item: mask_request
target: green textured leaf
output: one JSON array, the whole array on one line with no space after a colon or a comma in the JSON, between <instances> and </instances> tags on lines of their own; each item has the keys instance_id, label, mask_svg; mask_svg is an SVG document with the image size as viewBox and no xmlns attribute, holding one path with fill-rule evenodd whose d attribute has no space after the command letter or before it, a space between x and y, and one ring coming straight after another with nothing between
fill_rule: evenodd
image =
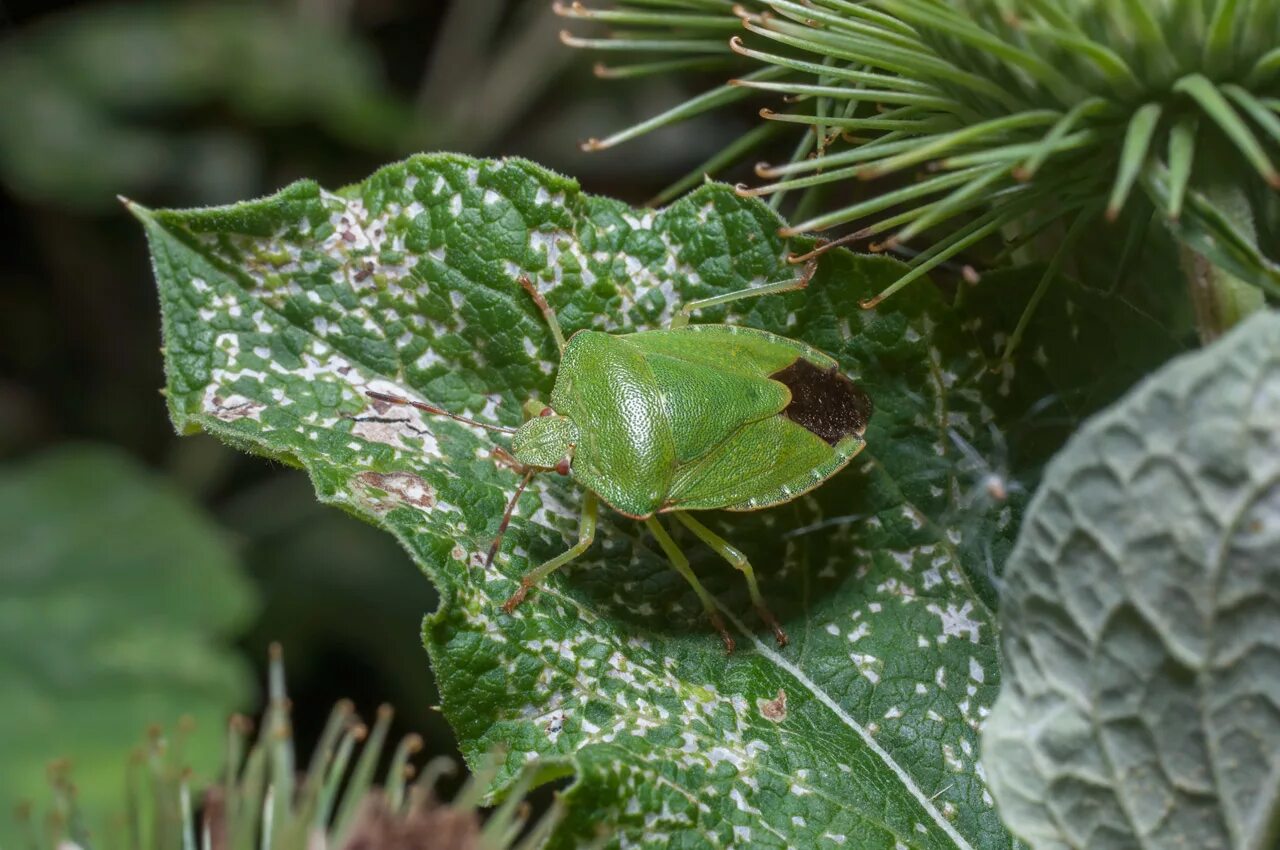
<instances>
[{"instance_id":1,"label":"green textured leaf","mask_svg":"<svg viewBox=\"0 0 1280 850\"><path fill-rule=\"evenodd\" d=\"M1084 427L1049 468L1009 562L1001 612L1006 681L985 733L984 759L1003 814L1012 828L1038 848L1274 848L1280 835L1280 315L1258 315L1211 348L1171 364Z\"/></svg>"},{"instance_id":2,"label":"green textured leaf","mask_svg":"<svg viewBox=\"0 0 1280 850\"><path fill-rule=\"evenodd\" d=\"M222 644L249 616L253 599L224 540L206 518L176 492L117 453L101 448L76 446L0 468L0 537L6 548L0 563L0 828L0 842L13 837L12 807L23 799L39 802L34 811L50 811L46 766L57 758L69 758L88 828L98 833L108 813L124 812L124 790L119 783L130 754L153 723L172 730L183 715L195 720L195 730L184 739L182 759L208 779L221 764L227 716L251 695L248 671Z\"/></svg>"},{"instance_id":3,"label":"green textured leaf","mask_svg":"<svg viewBox=\"0 0 1280 850\"><path fill-rule=\"evenodd\" d=\"M935 288L919 285L871 311L857 305L903 272L894 261L831 251L807 291L708 311L697 319L745 323L802 339L835 356L876 400L866 450L847 471L804 498L761 514L711 514L707 522L748 553L793 643L780 652L753 617L740 576L679 527L673 530L739 635L739 651L727 659L692 594L637 524L606 512L590 554L554 577L511 617L497 610L525 569L564 550L575 534L580 494L564 478L544 477L524 496L497 563L487 571L482 562L516 478L490 461L491 442L480 430L398 409L374 411L364 390L408 392L455 411L512 426L529 396L548 398L556 366L551 335L515 278L529 273L567 330L651 328L667 323L680 301L795 275L786 252L810 244L778 238L779 219L762 204L712 184L657 212L583 194L574 182L521 161L418 156L337 193L301 182L266 200L214 210L137 212L147 229L162 299L171 414L182 431L207 430L238 446L306 467L321 498L395 533L437 585L443 602L424 627L446 712L469 759L497 746L508 750L499 790L531 759L543 760L545 777L577 774L554 846L575 846L605 823L625 846L1009 847L976 764L977 731L996 693L997 663L991 585L1016 526L1023 490L991 488L983 460L999 453L998 431L1025 418L1047 390L1056 412L1079 412L1085 372L1117 351L1110 324L1083 332L1097 341L1059 394L1040 359L993 372L987 350L1001 343L997 327L948 306ZM1088 312L1065 319L1046 307L1028 337L1027 352L1072 351ZM1160 332L1123 305L1113 305L1122 337L1148 339Z\"/></svg>"}]
</instances>

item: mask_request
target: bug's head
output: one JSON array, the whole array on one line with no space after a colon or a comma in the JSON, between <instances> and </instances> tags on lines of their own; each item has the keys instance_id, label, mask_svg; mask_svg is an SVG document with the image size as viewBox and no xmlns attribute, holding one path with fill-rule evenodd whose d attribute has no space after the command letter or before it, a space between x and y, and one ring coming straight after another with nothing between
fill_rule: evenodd
<instances>
[{"instance_id":1,"label":"bug's head","mask_svg":"<svg viewBox=\"0 0 1280 850\"><path fill-rule=\"evenodd\" d=\"M555 471L567 474L574 447L580 438L578 428L570 419L553 414L532 418L518 429L512 440L512 453L518 461L526 466Z\"/></svg>"}]
</instances>

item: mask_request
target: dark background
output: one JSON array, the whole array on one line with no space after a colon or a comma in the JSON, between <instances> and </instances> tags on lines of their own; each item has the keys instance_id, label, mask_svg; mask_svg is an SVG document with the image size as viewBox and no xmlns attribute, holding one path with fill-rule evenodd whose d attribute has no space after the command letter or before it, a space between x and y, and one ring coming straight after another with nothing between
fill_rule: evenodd
<instances>
[{"instance_id":1,"label":"dark background","mask_svg":"<svg viewBox=\"0 0 1280 850\"><path fill-rule=\"evenodd\" d=\"M579 178L586 190L642 203L750 124L752 109L686 124L608 153L583 154L576 142L625 126L681 99L673 81L601 82L590 74L590 59L560 45L549 2L464 1L469 17L442 37L452 5L442 0L301 0L217 4L2 0L0 12L0 211L5 247L0 264L0 464L72 441L114 445L190 494L229 535L261 597L260 614L236 645L263 682L268 642L283 643L299 741L305 751L335 700L349 696L366 718L384 701L398 708L395 733L422 732L427 756L456 751L452 732L433 709L436 693L418 627L435 603L434 590L389 536L315 502L305 474L236 452L205 436L177 438L163 406L158 306L142 231L114 198L121 194L156 208L222 203L269 193L302 176L335 187L361 179L378 166L416 151L450 150L486 156L520 155Z\"/></svg>"}]
</instances>

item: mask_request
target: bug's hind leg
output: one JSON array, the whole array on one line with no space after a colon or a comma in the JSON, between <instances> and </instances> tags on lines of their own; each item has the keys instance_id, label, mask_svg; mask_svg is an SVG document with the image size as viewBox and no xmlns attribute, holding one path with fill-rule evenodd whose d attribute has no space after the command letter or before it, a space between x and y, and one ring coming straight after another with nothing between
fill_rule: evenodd
<instances>
[{"instance_id":1,"label":"bug's hind leg","mask_svg":"<svg viewBox=\"0 0 1280 850\"><path fill-rule=\"evenodd\" d=\"M806 288L816 269L816 259L806 264L798 277L786 281L776 282L734 291L711 297L688 302L682 305L672 318L669 328L676 329L689 324L691 314L697 310L739 300L783 293Z\"/></svg>"},{"instance_id":2,"label":"bug's hind leg","mask_svg":"<svg viewBox=\"0 0 1280 850\"><path fill-rule=\"evenodd\" d=\"M519 284L530 296L544 317L554 338L560 353L563 354L566 344L565 338L561 329L554 311L529 277L522 275L518 280Z\"/></svg>"},{"instance_id":3,"label":"bug's hind leg","mask_svg":"<svg viewBox=\"0 0 1280 850\"><path fill-rule=\"evenodd\" d=\"M704 525L690 516L686 512L678 511L673 515L733 566L744 574L752 601L760 617L772 630L779 647L785 647L790 639L766 604L759 588L753 568L745 554L717 535Z\"/></svg>"},{"instance_id":4,"label":"bug's hind leg","mask_svg":"<svg viewBox=\"0 0 1280 850\"><path fill-rule=\"evenodd\" d=\"M676 571L687 580L698 596L713 626L719 634L725 646L726 653L733 653L736 644L728 631L711 595L695 576L686 557L654 516L645 520L646 525L657 541Z\"/></svg>"},{"instance_id":5,"label":"bug's hind leg","mask_svg":"<svg viewBox=\"0 0 1280 850\"><path fill-rule=\"evenodd\" d=\"M503 612L510 614L523 602L529 591L535 587L551 573L580 556L591 546L595 535L598 505L597 498L594 493L588 492L584 499L580 522L578 542L567 551L525 574L521 579L520 586L502 606Z\"/></svg>"}]
</instances>

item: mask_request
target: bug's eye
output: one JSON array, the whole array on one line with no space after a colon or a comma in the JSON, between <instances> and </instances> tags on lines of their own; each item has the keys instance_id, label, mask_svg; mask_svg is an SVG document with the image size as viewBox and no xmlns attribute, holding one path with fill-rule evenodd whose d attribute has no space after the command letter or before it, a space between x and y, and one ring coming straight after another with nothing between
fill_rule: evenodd
<instances>
[{"instance_id":1,"label":"bug's eye","mask_svg":"<svg viewBox=\"0 0 1280 850\"><path fill-rule=\"evenodd\" d=\"M571 460L569 457L565 457L558 462L555 468L557 473L567 476L570 470Z\"/></svg>"},{"instance_id":2,"label":"bug's eye","mask_svg":"<svg viewBox=\"0 0 1280 850\"><path fill-rule=\"evenodd\" d=\"M554 415L554 411L549 407L545 407L540 411L539 416L544 417Z\"/></svg>"}]
</instances>

